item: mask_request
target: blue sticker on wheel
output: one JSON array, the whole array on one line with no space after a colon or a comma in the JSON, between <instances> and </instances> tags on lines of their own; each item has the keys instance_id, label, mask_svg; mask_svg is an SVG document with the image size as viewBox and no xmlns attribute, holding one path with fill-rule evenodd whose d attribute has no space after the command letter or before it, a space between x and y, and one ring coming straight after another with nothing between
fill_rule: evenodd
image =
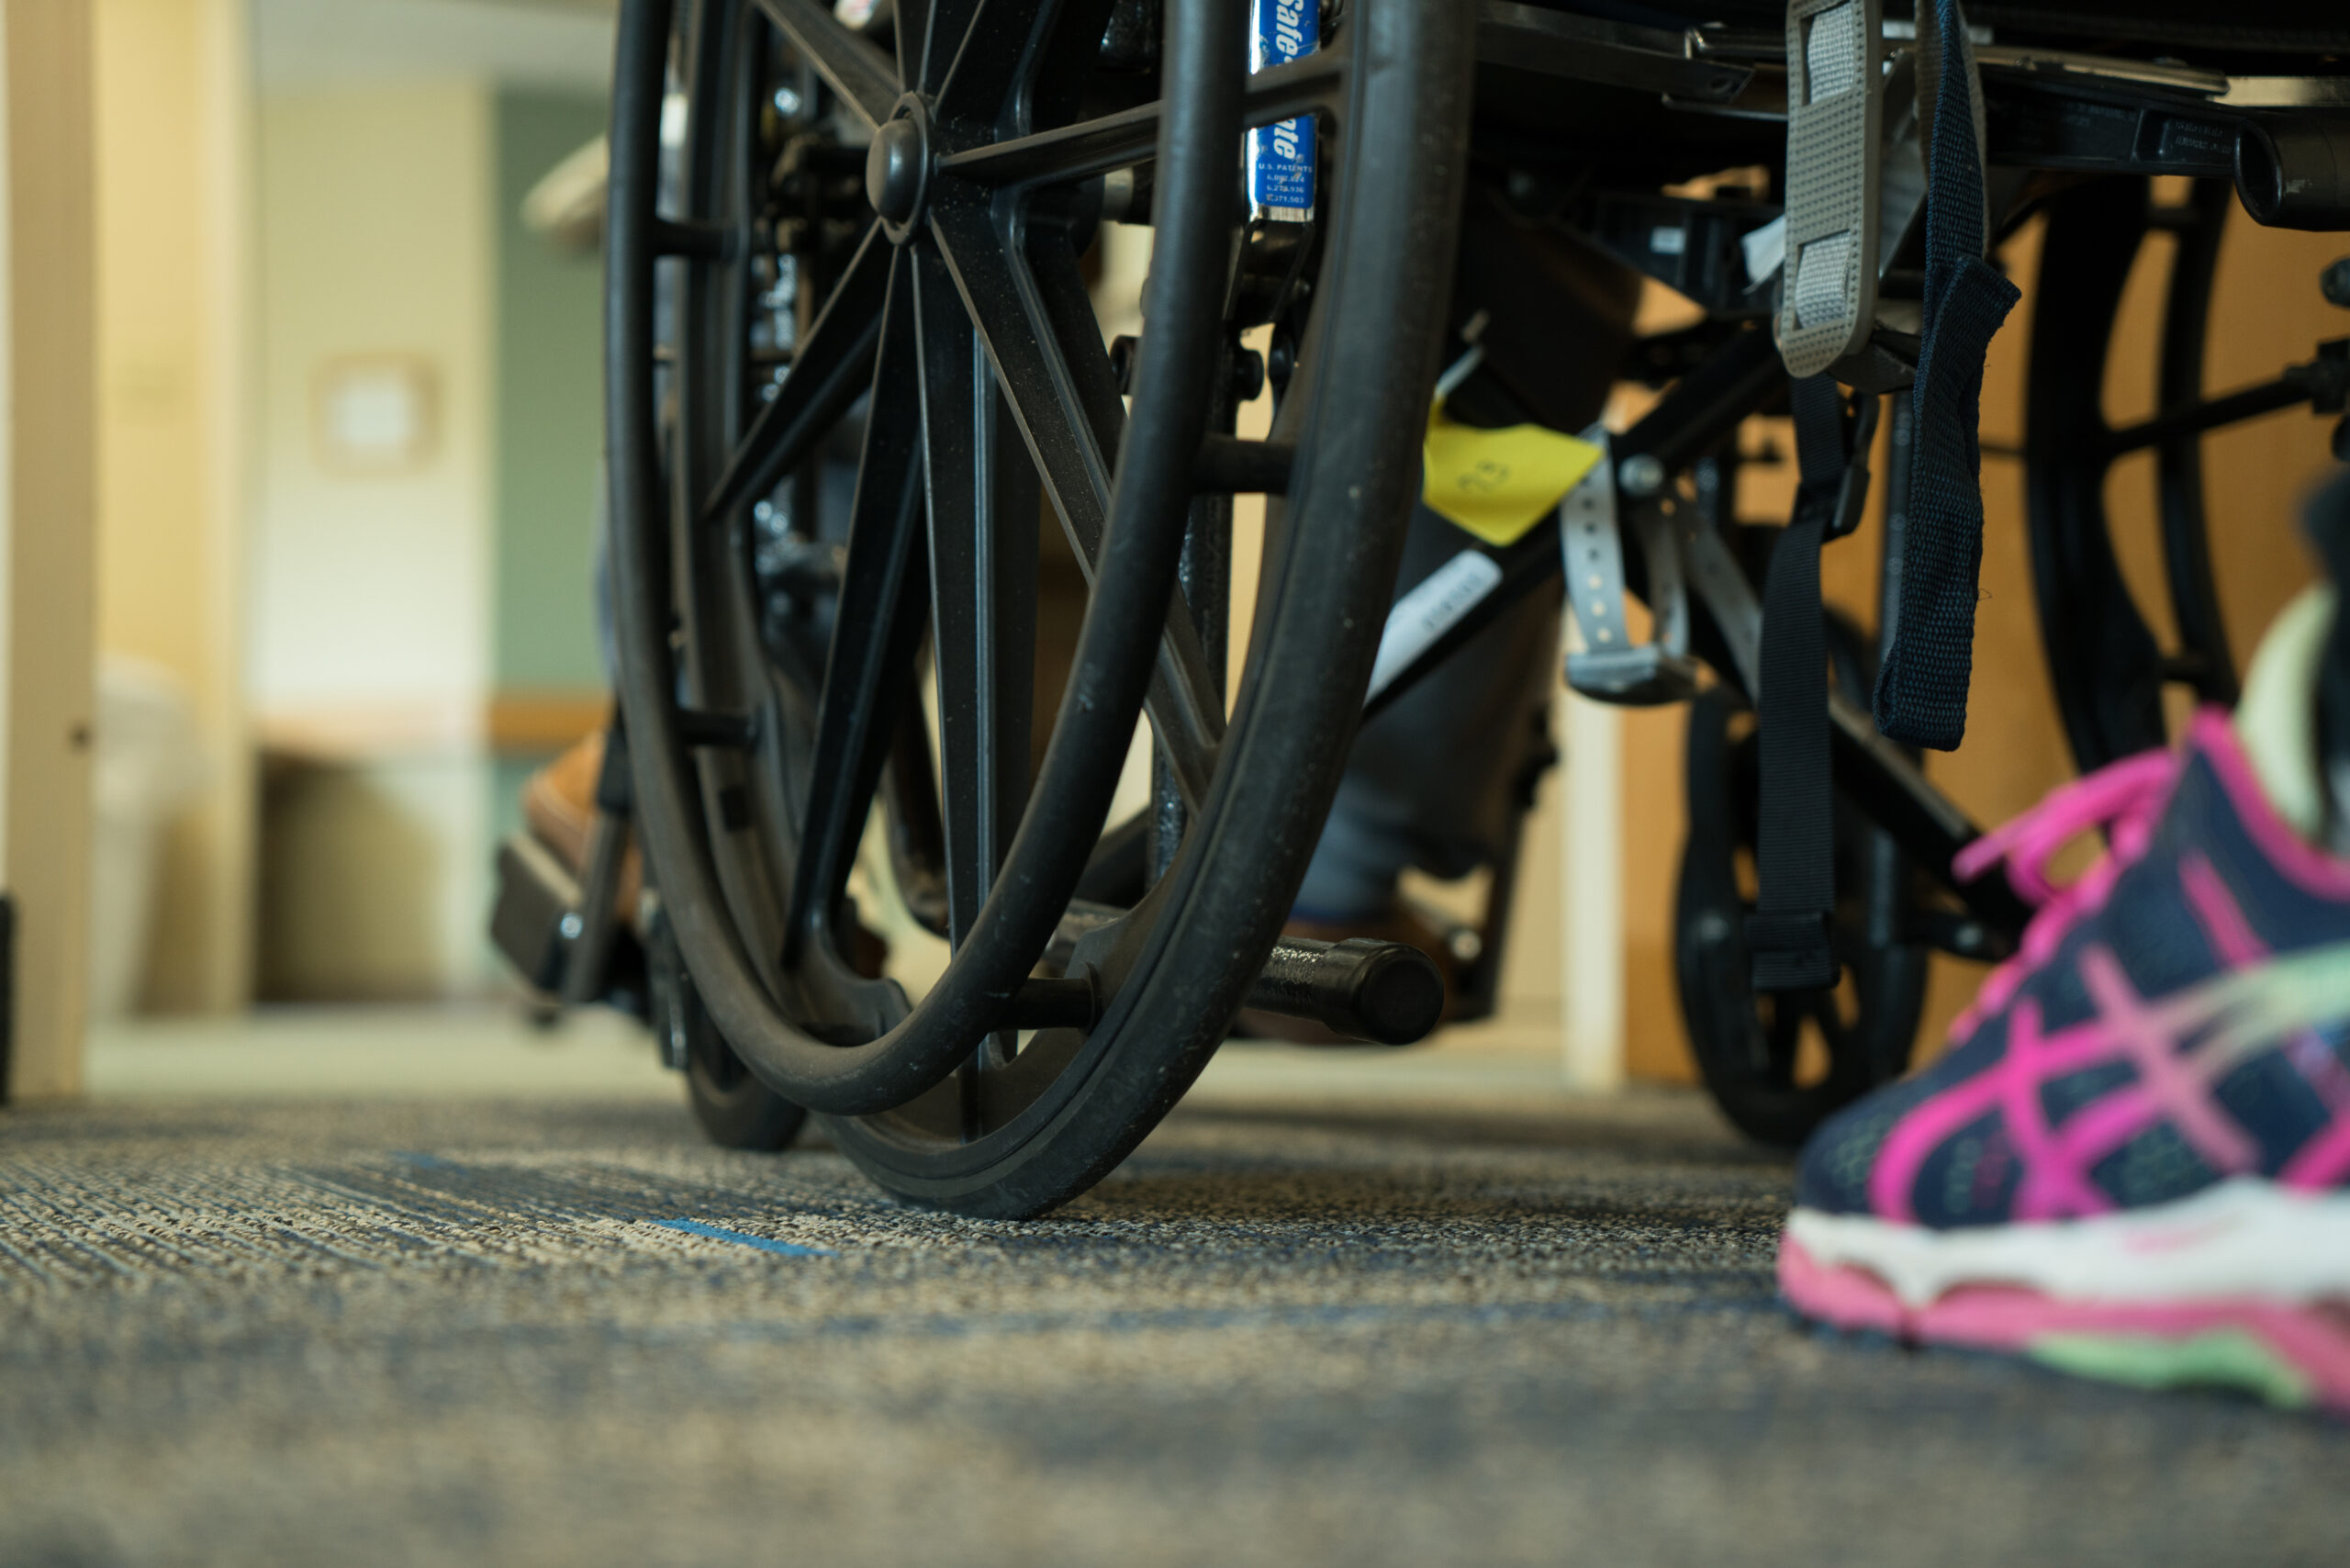
<instances>
[{"instance_id":1,"label":"blue sticker on wheel","mask_svg":"<svg viewBox=\"0 0 2350 1568\"><path fill-rule=\"evenodd\" d=\"M1303 117L1248 131L1248 189L1252 218L1304 222L1312 218L1315 191L1315 144L1314 118ZM1251 70L1258 71L1282 64L1314 51L1319 45L1319 0L1252 0Z\"/></svg>"}]
</instances>

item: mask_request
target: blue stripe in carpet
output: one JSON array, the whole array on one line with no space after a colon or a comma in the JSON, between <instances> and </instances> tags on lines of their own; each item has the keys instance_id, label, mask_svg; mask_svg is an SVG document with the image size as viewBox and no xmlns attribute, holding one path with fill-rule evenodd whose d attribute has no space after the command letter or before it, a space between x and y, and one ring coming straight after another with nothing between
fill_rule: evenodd
<instances>
[{"instance_id":1,"label":"blue stripe in carpet","mask_svg":"<svg viewBox=\"0 0 2350 1568\"><path fill-rule=\"evenodd\" d=\"M826 1257L838 1255L833 1250L804 1246L738 1232L688 1219L652 1221L662 1227L737 1244L780 1255L799 1257Z\"/></svg>"}]
</instances>

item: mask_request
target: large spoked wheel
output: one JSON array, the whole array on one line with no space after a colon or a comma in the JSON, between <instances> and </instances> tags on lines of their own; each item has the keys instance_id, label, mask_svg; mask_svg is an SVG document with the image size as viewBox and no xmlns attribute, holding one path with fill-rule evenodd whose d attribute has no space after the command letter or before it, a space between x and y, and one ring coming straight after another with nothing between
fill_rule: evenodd
<instances>
[{"instance_id":1,"label":"large spoked wheel","mask_svg":"<svg viewBox=\"0 0 2350 1568\"><path fill-rule=\"evenodd\" d=\"M1924 1005L1927 951L1901 940L1913 873L1890 839L1841 795L1835 803L1833 848L1838 902L1831 936L1842 976L1834 989L1771 994L1754 991L1743 922L1753 908L1760 756L1751 711L1729 689L1717 686L1691 702L1685 762L1690 827L1675 890L1676 980L1683 1014L1706 1088L1732 1124L1759 1142L1795 1148L1830 1113L1907 1070ZM1874 683L1874 666L1859 631L1840 617L1830 617L1829 641L1835 678L1848 699L1863 703Z\"/></svg>"},{"instance_id":2,"label":"large spoked wheel","mask_svg":"<svg viewBox=\"0 0 2350 1568\"><path fill-rule=\"evenodd\" d=\"M616 80L609 221L608 388L622 691L651 868L695 989L733 1054L773 1092L825 1116L837 1145L892 1193L978 1215L1033 1215L1098 1181L1158 1122L1204 1065L1273 944L1337 785L1397 565L1447 286L1464 145L1471 10L1442 0L1356 0L1314 55L1244 79L1239 6L1217 0L1169 0L1163 50L1136 49L1102 0L900 0L894 31L854 32L818 0L627 0ZM946 972L920 998L860 970L850 872L878 801L907 907L953 943ZM1089 577L1085 623L1040 767L1030 767L1040 495ZM1124 835L1102 828L1137 718L1147 710L1164 785L1147 890L1125 909L1071 898ZM1155 228L1141 348L1120 376L1087 295L1080 262L1106 205ZM1323 156L1311 221L1244 221L1235 204L1242 127L1315 118ZM1243 683L1227 716L1220 650L1230 487L1275 489ZM1239 329L1273 328L1273 439L1255 447L1226 437Z\"/></svg>"},{"instance_id":3,"label":"large spoked wheel","mask_svg":"<svg viewBox=\"0 0 2350 1568\"><path fill-rule=\"evenodd\" d=\"M2234 194L2224 181L2199 181L2184 204L2156 206L2146 180L2119 177L2087 183L2050 201L2030 342L2025 458L2032 570L2050 675L2071 748L2083 772L2166 742L2164 687L2184 685L2201 701L2232 704L2239 688L2211 571L2200 447L2209 428L2305 400L2288 386L2234 408L2202 403L2209 312L2221 241ZM2117 431L2104 415L2107 369L2122 295L2141 250L2158 244L2170 250L2156 376L2157 406L2165 417ZM2149 447L2155 453L2160 543L2175 647L2164 648L2129 588L2118 562L2106 502L2107 479L2115 463Z\"/></svg>"}]
</instances>

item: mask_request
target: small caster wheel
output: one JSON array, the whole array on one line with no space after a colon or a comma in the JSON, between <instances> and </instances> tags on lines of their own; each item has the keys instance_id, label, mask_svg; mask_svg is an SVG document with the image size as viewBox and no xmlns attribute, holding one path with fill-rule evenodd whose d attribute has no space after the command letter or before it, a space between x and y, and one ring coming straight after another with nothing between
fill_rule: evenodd
<instances>
[{"instance_id":1,"label":"small caster wheel","mask_svg":"<svg viewBox=\"0 0 2350 1568\"><path fill-rule=\"evenodd\" d=\"M1836 801L1834 844L1839 900L1832 935L1842 975L1832 990L1759 995L1753 989L1743 921L1753 906L1753 857L1758 815L1759 746L1751 714L1735 694L1718 687L1691 702L1686 761L1689 828L1678 879L1674 925L1676 977L1684 1022L1704 1082L1727 1118L1747 1136L1767 1144L1795 1148L1833 1111L1907 1069L1923 1005L1929 953L1898 940L1913 894L1911 871L1888 838L1841 796ZM1846 693L1865 701L1873 673L1858 630L1831 617L1829 636L1836 679Z\"/></svg>"},{"instance_id":2,"label":"small caster wheel","mask_svg":"<svg viewBox=\"0 0 2350 1568\"><path fill-rule=\"evenodd\" d=\"M646 938L651 982L651 1019L666 1066L684 1073L694 1116L710 1140L722 1148L762 1152L778 1152L793 1143L808 1118L805 1109L778 1095L752 1075L723 1037L699 997L667 922L655 911Z\"/></svg>"}]
</instances>

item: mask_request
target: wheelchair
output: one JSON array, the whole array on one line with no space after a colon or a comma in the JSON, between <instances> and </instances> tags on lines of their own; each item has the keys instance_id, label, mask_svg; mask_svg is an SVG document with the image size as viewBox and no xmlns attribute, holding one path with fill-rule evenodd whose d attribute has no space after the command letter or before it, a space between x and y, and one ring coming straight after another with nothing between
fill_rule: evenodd
<instances>
[{"instance_id":1,"label":"wheelchair","mask_svg":"<svg viewBox=\"0 0 2350 1568\"><path fill-rule=\"evenodd\" d=\"M1833 614L1818 619L1830 834L1814 847L1836 978L1787 990L1755 985L1753 868L1770 815L1762 697L1776 527L1736 514L1740 426L1798 396L1782 349L1798 269L1756 259L1810 210L1787 197L1802 28L1849 6L1870 81L1901 83L1925 68L1919 28L1861 0L1683 6L1544 0L622 0L609 146L607 356L610 578L620 689L589 862L576 878L510 863L499 940L543 990L643 1010L716 1142L781 1148L812 1114L847 1159L901 1199L981 1216L1038 1215L1099 1182L1171 1110L1248 1007L1394 1043L1427 1033L1444 1001L1429 960L1400 945L1282 935L1358 729L1530 595L1565 599L1581 633L1569 683L1614 701L1689 703L1689 833L1677 890L1675 960L1686 1023L1708 1090L1750 1135L1784 1143L1909 1062L1930 950L1998 958L2028 913L2008 889L1949 872L1977 830L1868 711L1885 646ZM2165 686L2228 701L2237 677L2212 588L2198 442L2221 424L2301 404L2339 414L2350 375L2340 342L2259 388L2207 398L2201 359L2219 234L2239 204L2258 222L2350 228L2350 25L2293 6L1969 6L1987 244L2044 213L2023 464L2045 649L2068 739L2083 768L2162 741ZM1404 522L1422 490L1432 387L1482 352L1452 287L1468 213L1539 231L1678 291L1703 319L1630 344L1617 375L1656 393L1540 525L1499 543L1462 535L1458 592L1396 595ZM1871 99L1864 319L1844 322L1831 408L1848 521L1880 414L1897 454L1934 434L1911 403L1930 235L1919 124L1890 85ZM2173 244L2154 420L2109 430L2098 402L2124 278L2155 235ZM2106 468L2155 450L2174 647L2160 646L2117 566L2103 500ZM1086 599L1057 705L1039 696L1040 513L1056 520ZM1107 342L1088 272L1104 224L1150 227L1142 331ZM952 956L920 996L878 972L862 917L880 899L947 942ZM1244 656L1231 675L1236 495L1266 507ZM1886 475L1889 612L1911 507L1899 461ZM1150 737L1149 802L1110 820L1138 722ZM643 846L648 890L624 929L611 896L629 837ZM1242 440L1237 411L1269 390L1270 432ZM1506 853L1483 934L1497 950L1507 903ZM1797 1069L1807 1033L1826 1046L1825 1077ZM1767 189L1704 177L1759 168Z\"/></svg>"}]
</instances>

